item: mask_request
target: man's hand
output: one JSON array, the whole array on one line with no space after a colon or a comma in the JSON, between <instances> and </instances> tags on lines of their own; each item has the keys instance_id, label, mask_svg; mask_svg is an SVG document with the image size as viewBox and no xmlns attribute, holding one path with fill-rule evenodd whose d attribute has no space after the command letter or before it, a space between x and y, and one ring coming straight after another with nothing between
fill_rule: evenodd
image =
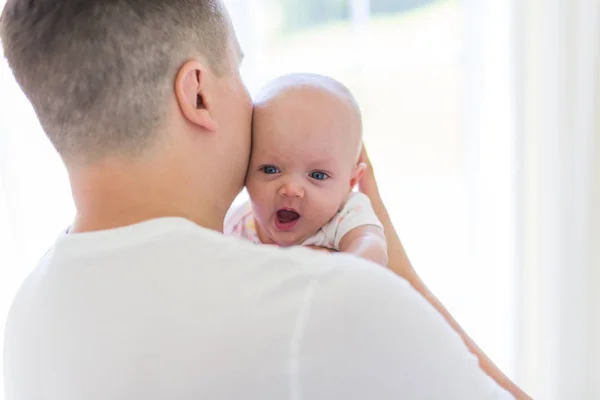
<instances>
[{"instance_id":1,"label":"man's hand","mask_svg":"<svg viewBox=\"0 0 600 400\"><path fill-rule=\"evenodd\" d=\"M361 179L358 184L359 191L364 194L368 196L371 201L381 201L375 178L374 170L365 148L364 143L359 158L359 163L366 166L364 173Z\"/></svg>"}]
</instances>

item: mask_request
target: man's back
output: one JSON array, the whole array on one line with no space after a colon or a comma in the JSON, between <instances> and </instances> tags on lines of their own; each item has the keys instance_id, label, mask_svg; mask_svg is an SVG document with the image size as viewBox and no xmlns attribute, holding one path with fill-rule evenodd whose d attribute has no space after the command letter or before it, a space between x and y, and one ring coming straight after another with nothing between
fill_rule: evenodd
<instances>
[{"instance_id":1,"label":"man's back","mask_svg":"<svg viewBox=\"0 0 600 400\"><path fill-rule=\"evenodd\" d=\"M185 219L164 218L110 231L63 235L24 284L10 311L5 337L4 365L7 400L40 399L253 399L478 399L510 397L478 369L476 360L438 314L403 281L378 266L346 256L320 254L303 249L283 250L238 241L198 227Z\"/></svg>"}]
</instances>

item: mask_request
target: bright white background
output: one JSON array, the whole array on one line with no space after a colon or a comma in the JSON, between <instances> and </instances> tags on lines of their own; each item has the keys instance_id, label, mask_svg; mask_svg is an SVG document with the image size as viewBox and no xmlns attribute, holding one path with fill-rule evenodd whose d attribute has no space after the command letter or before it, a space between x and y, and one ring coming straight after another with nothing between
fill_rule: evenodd
<instances>
[{"instance_id":1,"label":"bright white background","mask_svg":"<svg viewBox=\"0 0 600 400\"><path fill-rule=\"evenodd\" d=\"M378 5L368 0L320 0L321 6L341 4L341 19L320 11L303 26L300 17L289 19L311 8L302 0L226 0L246 56L242 75L253 94L265 83L281 73L305 71L328 74L347 84L359 100L365 120L365 134L385 199L415 268L458 320L499 366L537 399L600 399L600 344L600 296L596 295L600 281L600 163L599 92L600 9L596 0L510 1L476 0L402 1L413 6L405 10L370 12ZM20 282L75 214L64 167L40 129L33 112L2 59L0 63L0 322Z\"/></svg>"}]
</instances>

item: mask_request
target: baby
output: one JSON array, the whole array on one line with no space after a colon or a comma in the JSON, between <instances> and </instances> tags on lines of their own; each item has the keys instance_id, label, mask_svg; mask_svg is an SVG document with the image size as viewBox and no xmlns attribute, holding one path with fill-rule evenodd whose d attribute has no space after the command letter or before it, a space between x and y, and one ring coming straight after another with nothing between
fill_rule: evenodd
<instances>
[{"instance_id":1,"label":"baby","mask_svg":"<svg viewBox=\"0 0 600 400\"><path fill-rule=\"evenodd\" d=\"M272 82L259 94L254 106L252 151L246 183L251 202L229 212L225 222L225 233L259 243L283 246L305 245L352 253L383 265L387 264L386 242L382 226L375 214L368 197L352 190L361 178L366 166L358 160L362 143L362 122L358 106L350 91L334 79L312 74L294 74L279 78Z\"/></svg>"}]
</instances>

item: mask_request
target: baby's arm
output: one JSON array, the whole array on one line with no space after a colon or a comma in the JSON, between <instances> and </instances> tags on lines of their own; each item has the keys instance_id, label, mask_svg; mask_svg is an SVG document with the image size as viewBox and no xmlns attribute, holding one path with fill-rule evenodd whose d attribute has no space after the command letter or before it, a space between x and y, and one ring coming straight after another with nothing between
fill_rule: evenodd
<instances>
[{"instance_id":1,"label":"baby's arm","mask_svg":"<svg viewBox=\"0 0 600 400\"><path fill-rule=\"evenodd\" d=\"M367 259L384 266L387 266L388 262L386 239L382 228L374 225L363 225L352 229L344 235L339 244L340 251L354 254L360 257Z\"/></svg>"},{"instance_id":2,"label":"baby's arm","mask_svg":"<svg viewBox=\"0 0 600 400\"><path fill-rule=\"evenodd\" d=\"M350 253L387 267L388 259L384 229L375 212L368 197L364 193L351 192L342 208L321 231L324 235L314 243L309 244L325 245L330 248L343 252Z\"/></svg>"}]
</instances>

